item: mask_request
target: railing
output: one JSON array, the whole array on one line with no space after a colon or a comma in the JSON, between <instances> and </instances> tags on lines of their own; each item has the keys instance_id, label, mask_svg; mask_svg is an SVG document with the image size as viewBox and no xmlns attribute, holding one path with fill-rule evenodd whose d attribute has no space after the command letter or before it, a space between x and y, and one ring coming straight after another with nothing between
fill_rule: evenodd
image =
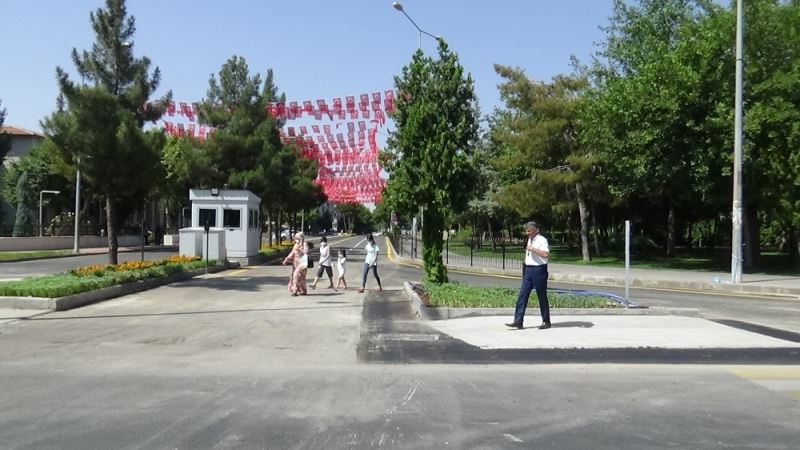
<instances>
[{"instance_id":1,"label":"railing","mask_svg":"<svg viewBox=\"0 0 800 450\"><path fill-rule=\"evenodd\" d=\"M481 240L474 238L462 239L452 238L446 239L442 255L442 259L446 265L452 265L474 267L487 267L503 269L522 269L524 253L524 240ZM422 242L414 236L407 234L398 234L396 235L388 235L399 256L414 259L420 259L422 254Z\"/></svg>"}]
</instances>

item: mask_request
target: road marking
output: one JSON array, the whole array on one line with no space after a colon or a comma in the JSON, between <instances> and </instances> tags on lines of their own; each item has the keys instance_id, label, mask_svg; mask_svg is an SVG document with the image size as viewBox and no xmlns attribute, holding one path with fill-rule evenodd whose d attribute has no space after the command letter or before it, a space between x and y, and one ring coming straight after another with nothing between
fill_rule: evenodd
<instances>
[{"instance_id":1,"label":"road marking","mask_svg":"<svg viewBox=\"0 0 800 450\"><path fill-rule=\"evenodd\" d=\"M794 366L792 367L764 367L728 369L731 373L754 383L771 391L781 393L788 396L793 399L800 401L800 366Z\"/></svg>"},{"instance_id":2,"label":"road marking","mask_svg":"<svg viewBox=\"0 0 800 450\"><path fill-rule=\"evenodd\" d=\"M430 341L439 340L439 334L414 334L394 333L389 334L378 334L378 340L395 341Z\"/></svg>"},{"instance_id":3,"label":"road marking","mask_svg":"<svg viewBox=\"0 0 800 450\"><path fill-rule=\"evenodd\" d=\"M241 269L229 273L228 275L230 276L234 276L238 274L246 272L249 269Z\"/></svg>"},{"instance_id":4,"label":"road marking","mask_svg":"<svg viewBox=\"0 0 800 450\"><path fill-rule=\"evenodd\" d=\"M422 381L421 379L418 379L414 384L409 390L400 405L404 405L412 399Z\"/></svg>"},{"instance_id":5,"label":"road marking","mask_svg":"<svg viewBox=\"0 0 800 450\"><path fill-rule=\"evenodd\" d=\"M514 442L520 443L524 442L522 440L513 435L508 433L505 433L501 435L503 436Z\"/></svg>"},{"instance_id":6,"label":"road marking","mask_svg":"<svg viewBox=\"0 0 800 450\"><path fill-rule=\"evenodd\" d=\"M362 243L366 241L366 238L362 238L362 240L358 242L355 246L351 247L350 250L354 250L360 246L361 244Z\"/></svg>"}]
</instances>

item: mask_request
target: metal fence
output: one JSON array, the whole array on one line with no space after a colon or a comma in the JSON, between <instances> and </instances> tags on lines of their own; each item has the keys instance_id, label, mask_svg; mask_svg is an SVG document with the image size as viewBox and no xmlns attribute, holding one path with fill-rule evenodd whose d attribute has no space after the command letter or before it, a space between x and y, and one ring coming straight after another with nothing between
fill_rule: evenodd
<instances>
[{"instance_id":1,"label":"metal fence","mask_svg":"<svg viewBox=\"0 0 800 450\"><path fill-rule=\"evenodd\" d=\"M451 238L445 240L442 256L443 261L448 265L475 267L487 267L503 269L522 269L524 253L524 240L481 240L476 238L462 239ZM422 259L422 241L411 234L399 234L388 236L400 257Z\"/></svg>"}]
</instances>

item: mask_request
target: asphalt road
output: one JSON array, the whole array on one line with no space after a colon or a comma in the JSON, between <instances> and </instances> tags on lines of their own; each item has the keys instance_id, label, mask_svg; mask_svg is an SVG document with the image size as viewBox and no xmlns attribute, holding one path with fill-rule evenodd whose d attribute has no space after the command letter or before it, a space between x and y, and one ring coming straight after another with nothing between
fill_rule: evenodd
<instances>
[{"instance_id":1,"label":"asphalt road","mask_svg":"<svg viewBox=\"0 0 800 450\"><path fill-rule=\"evenodd\" d=\"M573 449L750 448L795 449L800 432L800 402L786 385L800 382L800 367L648 364L497 364L487 360L467 364L395 363L369 355L378 346L446 347L448 343L414 319L399 289L404 268L385 262L381 265L384 293L356 294L359 262L349 264L350 290L340 293L318 288L307 296L290 297L286 291L288 268L259 266L211 275L64 312L53 313L0 326L0 371L4 391L0 398L0 447L12 449L140 449L257 448L276 449L459 448L492 449L535 448Z\"/></svg>"}]
</instances>

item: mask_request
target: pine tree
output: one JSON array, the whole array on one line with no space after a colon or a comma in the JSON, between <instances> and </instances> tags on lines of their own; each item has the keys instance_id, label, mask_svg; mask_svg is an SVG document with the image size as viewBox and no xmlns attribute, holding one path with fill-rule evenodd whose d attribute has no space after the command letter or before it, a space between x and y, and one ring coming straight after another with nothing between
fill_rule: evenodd
<instances>
[{"instance_id":1,"label":"pine tree","mask_svg":"<svg viewBox=\"0 0 800 450\"><path fill-rule=\"evenodd\" d=\"M57 77L65 108L60 109L44 122L45 133L59 148L65 161L79 165L83 177L91 189L105 197L108 233L109 263L117 264L117 231L126 214L139 207L163 174L160 164L160 151L164 144L163 132L142 132L145 121L155 121L162 115L170 94L155 103L147 102L160 83L160 72L158 67L150 74L151 61L147 57L135 58L133 54L133 37L135 33L135 19L127 13L124 0L106 0L106 6L89 15L96 38L91 50L80 53L73 48L72 59L83 81L80 85L73 82L62 68L57 68Z\"/></svg>"}]
</instances>

